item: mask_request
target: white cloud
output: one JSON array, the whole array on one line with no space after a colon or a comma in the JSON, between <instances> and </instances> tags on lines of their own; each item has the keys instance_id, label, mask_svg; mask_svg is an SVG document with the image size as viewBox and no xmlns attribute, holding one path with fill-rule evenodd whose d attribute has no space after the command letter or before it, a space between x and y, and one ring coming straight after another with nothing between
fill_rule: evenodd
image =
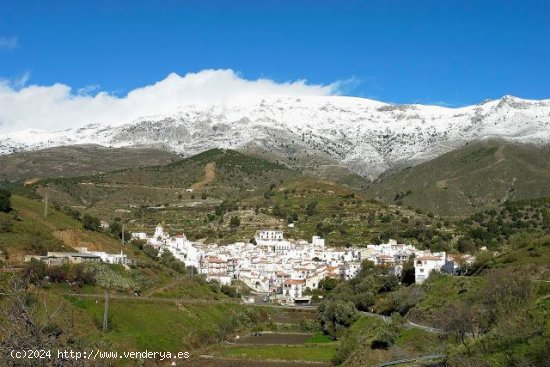
<instances>
[{"instance_id":1,"label":"white cloud","mask_svg":"<svg viewBox=\"0 0 550 367\"><path fill-rule=\"evenodd\" d=\"M19 46L17 37L4 37L0 36L0 51L10 51L18 47Z\"/></svg>"},{"instance_id":2,"label":"white cloud","mask_svg":"<svg viewBox=\"0 0 550 367\"><path fill-rule=\"evenodd\" d=\"M309 84L304 80L280 83L268 79L246 80L231 70L204 70L196 73L189 73L182 77L174 73L154 84L132 90L123 98L98 90L97 86L89 86L73 92L71 87L59 83L49 86L30 85L19 88L15 83L0 80L0 129L6 132L10 132L30 128L44 129L48 130L80 126L90 123L110 123L114 124L129 122L142 116L169 113L186 104L222 104L241 103L269 96L296 96L337 94L342 83L338 82L326 85L317 85ZM28 78L23 79L27 84Z\"/></svg>"}]
</instances>

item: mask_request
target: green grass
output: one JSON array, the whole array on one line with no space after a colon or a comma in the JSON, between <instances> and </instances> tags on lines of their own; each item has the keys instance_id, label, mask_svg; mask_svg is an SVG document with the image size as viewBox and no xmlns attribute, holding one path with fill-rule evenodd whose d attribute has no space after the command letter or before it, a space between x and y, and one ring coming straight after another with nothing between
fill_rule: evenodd
<instances>
[{"instance_id":1,"label":"green grass","mask_svg":"<svg viewBox=\"0 0 550 367\"><path fill-rule=\"evenodd\" d=\"M307 361L314 361L329 362L334 359L336 352L336 347L333 345L328 345L324 344L322 345L292 346L263 346L229 347L225 348L220 351L220 356L227 357L249 359L263 359L284 360Z\"/></svg>"},{"instance_id":2,"label":"green grass","mask_svg":"<svg viewBox=\"0 0 550 367\"><path fill-rule=\"evenodd\" d=\"M429 325L436 325L441 312L450 305L459 301L477 297L477 291L481 288L483 282L483 278L478 276L462 276L441 275L432 277L422 285L426 291L426 295L410 312L409 317L414 320L426 323Z\"/></svg>"},{"instance_id":3,"label":"green grass","mask_svg":"<svg viewBox=\"0 0 550 367\"><path fill-rule=\"evenodd\" d=\"M325 343L331 343L335 341L327 335L319 334L315 334L306 340L306 343L316 344Z\"/></svg>"},{"instance_id":4,"label":"green grass","mask_svg":"<svg viewBox=\"0 0 550 367\"><path fill-rule=\"evenodd\" d=\"M98 300L85 298L67 297L68 301L76 307L85 311L86 315L91 318L96 326L96 330L89 330L90 339L98 339L111 342L118 347L125 349L177 351L183 348L191 348L208 345L216 342L220 324L234 315L242 317L245 324L247 318L244 306L233 304L184 304L180 305L168 302L145 301L141 300L111 299L109 303L110 323L110 330L105 336L101 332L104 302L100 299ZM265 310L247 309L251 316L265 317Z\"/></svg>"}]
</instances>

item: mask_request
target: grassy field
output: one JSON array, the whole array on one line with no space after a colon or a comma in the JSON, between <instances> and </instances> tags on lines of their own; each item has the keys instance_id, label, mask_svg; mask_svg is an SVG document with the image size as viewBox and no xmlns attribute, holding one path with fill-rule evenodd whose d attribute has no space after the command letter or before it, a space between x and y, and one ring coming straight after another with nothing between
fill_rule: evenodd
<instances>
[{"instance_id":1,"label":"grassy field","mask_svg":"<svg viewBox=\"0 0 550 367\"><path fill-rule=\"evenodd\" d=\"M336 346L324 344L322 345L280 346L240 346L223 348L218 354L222 357L229 357L247 359L287 360L306 361L312 361L329 362L334 359L336 352Z\"/></svg>"},{"instance_id":2,"label":"grassy field","mask_svg":"<svg viewBox=\"0 0 550 367\"><path fill-rule=\"evenodd\" d=\"M234 304L203 304L199 305L133 300L111 299L109 303L110 319L110 330L105 336L100 332L103 318L103 302L92 299L72 297L66 297L70 303L79 309L83 310L96 326L93 330L89 330L90 336L95 335L92 339L98 338L125 350L135 349L140 350L178 351L187 348L195 348L218 342L220 326L227 319L235 317L244 325L251 323L251 318L256 318L259 323L268 318L268 313L264 310L257 310Z\"/></svg>"}]
</instances>

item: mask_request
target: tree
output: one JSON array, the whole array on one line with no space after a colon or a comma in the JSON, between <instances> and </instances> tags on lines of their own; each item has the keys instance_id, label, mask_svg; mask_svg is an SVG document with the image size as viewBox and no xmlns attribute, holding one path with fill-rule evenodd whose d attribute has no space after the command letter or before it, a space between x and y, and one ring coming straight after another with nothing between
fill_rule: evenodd
<instances>
[{"instance_id":1,"label":"tree","mask_svg":"<svg viewBox=\"0 0 550 367\"><path fill-rule=\"evenodd\" d=\"M143 248L143 252L151 258L156 260L158 256L158 250L152 246L146 245Z\"/></svg>"},{"instance_id":2,"label":"tree","mask_svg":"<svg viewBox=\"0 0 550 367\"><path fill-rule=\"evenodd\" d=\"M410 285L414 283L415 283L415 270L413 262L413 259L409 259L409 261L405 262L402 269L400 279L402 284L406 285Z\"/></svg>"},{"instance_id":3,"label":"tree","mask_svg":"<svg viewBox=\"0 0 550 367\"><path fill-rule=\"evenodd\" d=\"M109 227L109 231L116 237L120 239L122 238L123 226L121 222L116 220L110 224ZM124 232L124 236L125 240L129 240L131 236L130 232L129 232L125 230Z\"/></svg>"},{"instance_id":4,"label":"tree","mask_svg":"<svg viewBox=\"0 0 550 367\"><path fill-rule=\"evenodd\" d=\"M239 217L236 216L232 216L230 220L230 227L235 228L239 226L240 226L240 221Z\"/></svg>"},{"instance_id":5,"label":"tree","mask_svg":"<svg viewBox=\"0 0 550 367\"><path fill-rule=\"evenodd\" d=\"M100 222L99 219L88 214L86 214L82 217L82 221L84 229L92 231L99 231L100 226Z\"/></svg>"},{"instance_id":6,"label":"tree","mask_svg":"<svg viewBox=\"0 0 550 367\"><path fill-rule=\"evenodd\" d=\"M353 303L340 300L333 301L327 301L320 304L318 308L318 317L322 330L334 339L337 339L342 333L342 332L357 320L358 314Z\"/></svg>"},{"instance_id":7,"label":"tree","mask_svg":"<svg viewBox=\"0 0 550 367\"><path fill-rule=\"evenodd\" d=\"M330 291L335 288L338 283L338 282L336 279L328 277L326 277L319 281L319 288L326 291Z\"/></svg>"},{"instance_id":8,"label":"tree","mask_svg":"<svg viewBox=\"0 0 550 367\"><path fill-rule=\"evenodd\" d=\"M72 349L83 350L90 346L82 345L76 337L74 330L75 323L67 309L65 301L46 302L46 296L39 288L30 286L28 278L16 276L0 288L0 292L9 295L0 304L0 359L5 361L6 365L29 366L49 366L52 359L13 359L9 351L40 350L51 353L51 358L56 359L56 365L71 366L82 366L86 364L83 359L57 358L56 350L68 350Z\"/></svg>"},{"instance_id":9,"label":"tree","mask_svg":"<svg viewBox=\"0 0 550 367\"><path fill-rule=\"evenodd\" d=\"M306 208L306 214L307 216L311 216L315 213L316 205L317 207L317 202L309 202Z\"/></svg>"},{"instance_id":10,"label":"tree","mask_svg":"<svg viewBox=\"0 0 550 367\"><path fill-rule=\"evenodd\" d=\"M237 288L227 285L222 285L220 289L222 293L223 293L229 297L234 298L240 298L241 296L239 293L236 289Z\"/></svg>"},{"instance_id":11,"label":"tree","mask_svg":"<svg viewBox=\"0 0 550 367\"><path fill-rule=\"evenodd\" d=\"M391 274L383 277L383 282L379 290L380 293L385 292L390 292L398 288L399 286L399 280L396 275Z\"/></svg>"},{"instance_id":12,"label":"tree","mask_svg":"<svg viewBox=\"0 0 550 367\"><path fill-rule=\"evenodd\" d=\"M12 210L11 201L11 192L7 190L1 189L0 190L0 211L5 212L9 212Z\"/></svg>"}]
</instances>

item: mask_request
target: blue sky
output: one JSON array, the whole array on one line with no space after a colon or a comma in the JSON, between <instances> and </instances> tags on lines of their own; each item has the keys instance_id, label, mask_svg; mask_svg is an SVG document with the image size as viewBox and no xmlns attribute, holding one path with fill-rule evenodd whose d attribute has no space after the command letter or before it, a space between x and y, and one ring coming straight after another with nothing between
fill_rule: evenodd
<instances>
[{"instance_id":1,"label":"blue sky","mask_svg":"<svg viewBox=\"0 0 550 367\"><path fill-rule=\"evenodd\" d=\"M15 89L27 84L46 85L61 83L77 89L101 90L123 96L133 89L157 82L173 72L183 75L205 69L232 69L247 79L267 78L280 82L304 79L313 84L328 84L340 80L349 80L339 89L341 93L400 103L435 103L459 106L509 94L531 99L550 98L550 1L421 1L225 1L24 1L0 0L0 78L10 80Z\"/></svg>"}]
</instances>

